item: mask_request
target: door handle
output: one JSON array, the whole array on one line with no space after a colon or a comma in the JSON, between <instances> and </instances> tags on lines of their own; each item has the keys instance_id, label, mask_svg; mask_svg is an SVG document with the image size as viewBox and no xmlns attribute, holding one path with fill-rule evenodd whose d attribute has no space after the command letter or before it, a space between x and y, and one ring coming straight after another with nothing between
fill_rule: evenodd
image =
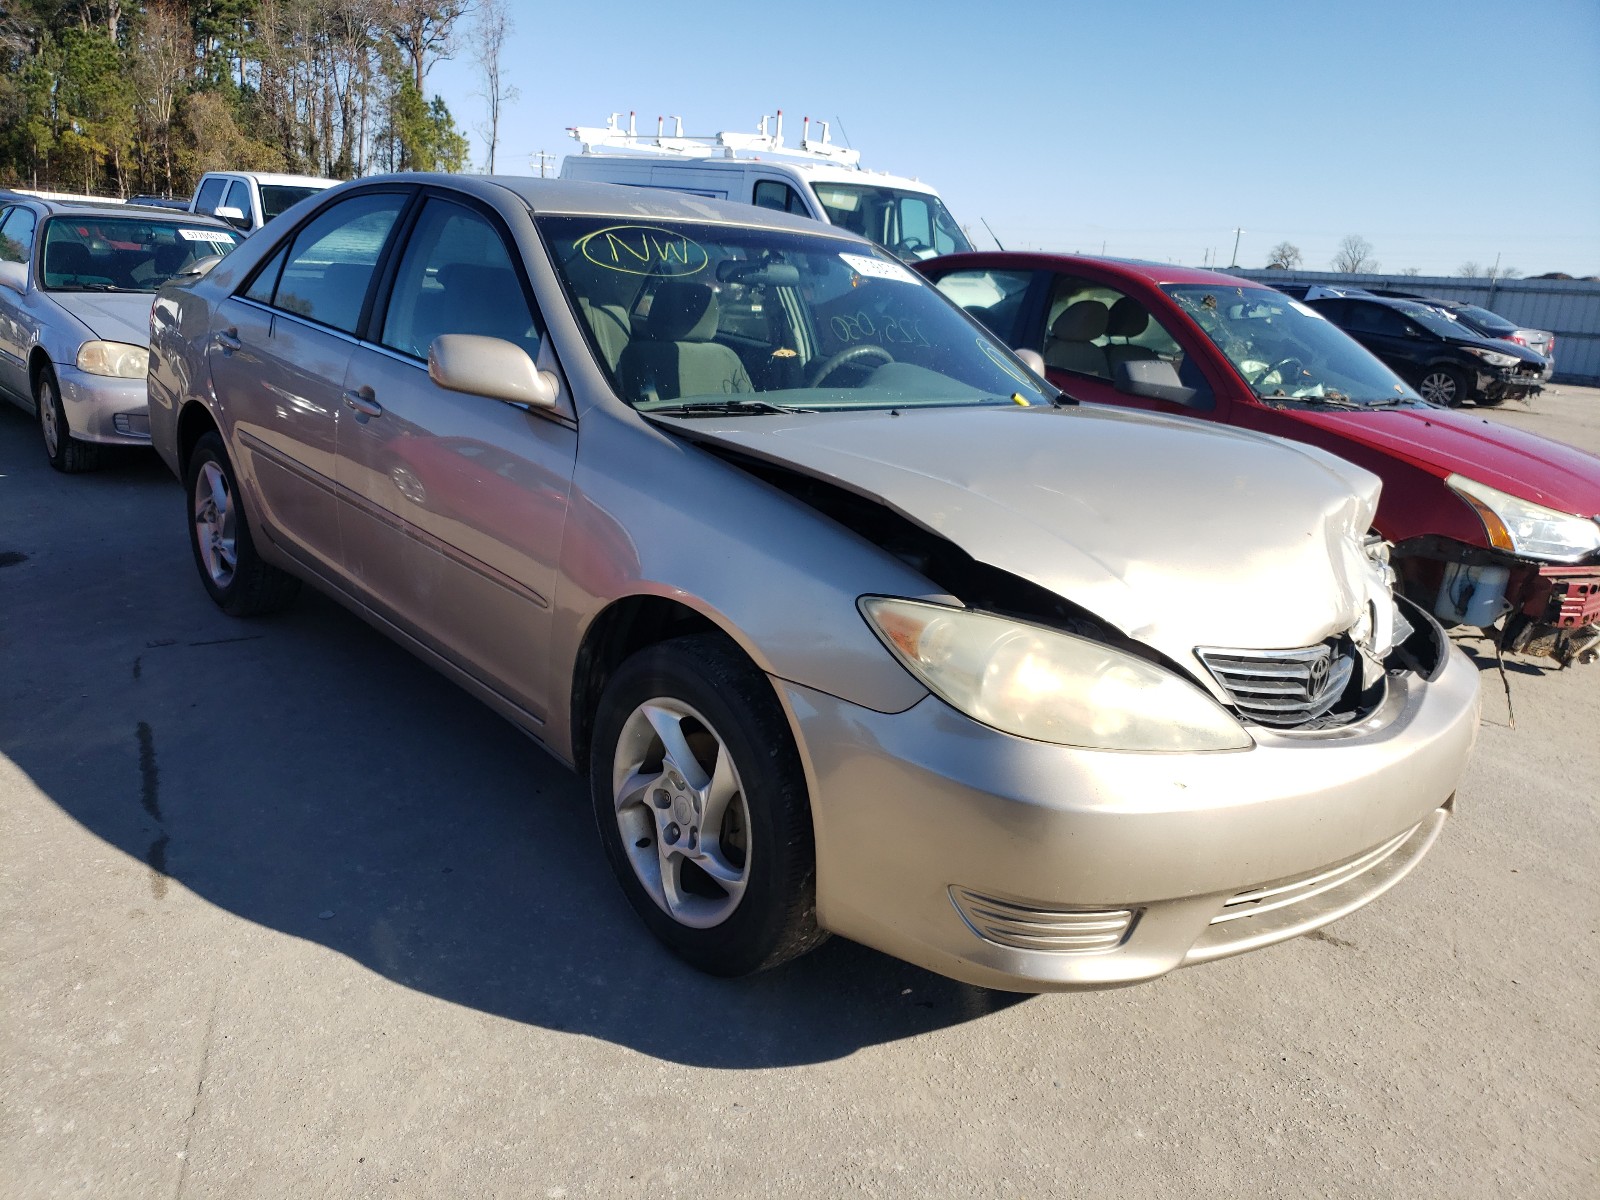
<instances>
[{"instance_id":1,"label":"door handle","mask_svg":"<svg viewBox=\"0 0 1600 1200\"><path fill-rule=\"evenodd\" d=\"M343 393L342 398L345 406L361 418L381 417L385 410L375 400L373 390L369 387L364 386L357 390L348 390Z\"/></svg>"},{"instance_id":2,"label":"door handle","mask_svg":"<svg viewBox=\"0 0 1600 1200\"><path fill-rule=\"evenodd\" d=\"M243 347L238 335L238 331L236 327L231 327L216 333L214 341L225 352L237 351Z\"/></svg>"}]
</instances>

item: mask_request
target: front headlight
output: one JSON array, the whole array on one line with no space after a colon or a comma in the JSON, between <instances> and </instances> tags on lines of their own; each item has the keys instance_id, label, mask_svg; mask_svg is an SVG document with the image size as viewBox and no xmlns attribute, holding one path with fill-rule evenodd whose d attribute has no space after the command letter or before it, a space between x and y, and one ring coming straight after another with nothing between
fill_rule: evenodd
<instances>
[{"instance_id":1,"label":"front headlight","mask_svg":"<svg viewBox=\"0 0 1600 1200\"><path fill-rule=\"evenodd\" d=\"M1479 482L1454 474L1446 478L1447 485L1469 503L1481 518L1492 546L1531 558L1559 562L1577 561L1600 549L1600 522L1551 509L1519 498Z\"/></svg>"},{"instance_id":2,"label":"front headlight","mask_svg":"<svg viewBox=\"0 0 1600 1200\"><path fill-rule=\"evenodd\" d=\"M90 341L83 344L78 351L76 362L78 369L90 374L121 378L144 378L148 370L148 352L146 348L124 343L105 341Z\"/></svg>"},{"instance_id":3,"label":"front headlight","mask_svg":"<svg viewBox=\"0 0 1600 1200\"><path fill-rule=\"evenodd\" d=\"M1249 749L1254 743L1238 721L1200 688L1159 666L1096 641L990 614L916 601L864 596L858 604L870 625L900 662L937 695L971 718L998 730L1035 740L1090 749L1179 752Z\"/></svg>"},{"instance_id":4,"label":"front headlight","mask_svg":"<svg viewBox=\"0 0 1600 1200\"><path fill-rule=\"evenodd\" d=\"M1489 365L1499 368L1511 367L1517 365L1521 360L1515 356L1498 352L1484 348L1469 346L1462 346L1463 350L1479 358Z\"/></svg>"}]
</instances>

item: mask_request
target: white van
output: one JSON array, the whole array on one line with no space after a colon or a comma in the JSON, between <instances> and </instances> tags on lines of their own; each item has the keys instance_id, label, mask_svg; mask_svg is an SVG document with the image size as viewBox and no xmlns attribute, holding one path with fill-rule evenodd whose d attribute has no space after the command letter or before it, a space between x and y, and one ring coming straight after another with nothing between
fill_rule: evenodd
<instances>
[{"instance_id":1,"label":"white van","mask_svg":"<svg viewBox=\"0 0 1600 1200\"><path fill-rule=\"evenodd\" d=\"M568 128L583 150L564 159L560 178L676 190L717 199L743 202L812 217L869 237L903 259L914 260L973 249L933 187L914 179L861 169L858 152L831 144L827 122L819 122L821 138L811 138L808 117L798 149L784 147L781 110L777 115L775 131L769 133L769 117L763 116L756 134L724 132L711 137L684 137L678 117L675 134L665 134L660 121L655 137L637 135L632 113L625 131L614 112L605 128Z\"/></svg>"}]
</instances>

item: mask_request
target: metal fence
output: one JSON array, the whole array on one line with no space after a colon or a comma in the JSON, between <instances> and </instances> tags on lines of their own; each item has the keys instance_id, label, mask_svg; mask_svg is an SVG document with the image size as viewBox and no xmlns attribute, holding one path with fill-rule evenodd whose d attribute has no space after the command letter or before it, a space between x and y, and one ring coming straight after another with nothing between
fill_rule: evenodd
<instances>
[{"instance_id":1,"label":"metal fence","mask_svg":"<svg viewBox=\"0 0 1600 1200\"><path fill-rule=\"evenodd\" d=\"M1464 278L1251 269L1233 268L1232 273L1266 283L1312 283L1393 288L1481 305L1524 327L1552 331L1556 336L1554 381L1585 385L1600 385L1600 282L1572 280Z\"/></svg>"}]
</instances>

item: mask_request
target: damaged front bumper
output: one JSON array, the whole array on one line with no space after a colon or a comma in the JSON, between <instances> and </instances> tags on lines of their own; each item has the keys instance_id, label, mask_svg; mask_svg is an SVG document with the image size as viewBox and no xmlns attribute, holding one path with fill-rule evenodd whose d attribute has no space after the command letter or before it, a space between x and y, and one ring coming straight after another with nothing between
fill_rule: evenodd
<instances>
[{"instance_id":1,"label":"damaged front bumper","mask_svg":"<svg viewBox=\"0 0 1600 1200\"><path fill-rule=\"evenodd\" d=\"M812 796L818 867L818 916L825 928L962 981L1007 990L1040 991L1117 986L1152 979L1180 966L1239 953L1307 932L1369 902L1415 866L1440 831L1477 732L1478 672L1442 635L1431 681L1414 671L1394 671L1383 707L1359 723L1325 735L1299 735L1252 727L1253 750L1176 754L1088 751L1012 737L972 721L932 696L900 714L882 714L789 682L774 680L798 734Z\"/></svg>"},{"instance_id":2,"label":"damaged front bumper","mask_svg":"<svg viewBox=\"0 0 1600 1200\"><path fill-rule=\"evenodd\" d=\"M1504 637L1504 647L1519 653L1553 658L1563 666L1594 663L1600 656L1600 566L1543 566L1525 571L1516 598L1520 599L1518 610L1507 621Z\"/></svg>"}]
</instances>

